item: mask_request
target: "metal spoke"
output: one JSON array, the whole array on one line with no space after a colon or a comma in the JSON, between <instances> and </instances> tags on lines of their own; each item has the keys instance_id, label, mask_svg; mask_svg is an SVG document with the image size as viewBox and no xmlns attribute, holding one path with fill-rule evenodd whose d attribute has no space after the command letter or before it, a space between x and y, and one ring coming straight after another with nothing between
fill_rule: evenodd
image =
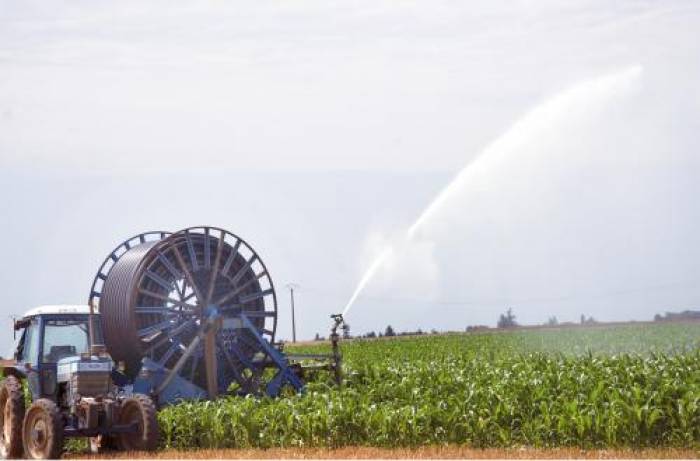
<instances>
[{"instance_id":1,"label":"metal spoke","mask_svg":"<svg viewBox=\"0 0 700 461\"><path fill-rule=\"evenodd\" d=\"M221 231L221 235L217 241L217 245L213 269L212 267L210 281L207 294L207 304L210 304L213 293L217 276L217 273L221 257L225 236L224 231Z\"/></svg>"},{"instance_id":2,"label":"metal spoke","mask_svg":"<svg viewBox=\"0 0 700 461\"><path fill-rule=\"evenodd\" d=\"M209 234L209 228L205 228L204 247L204 268L209 269L211 265L211 254Z\"/></svg>"},{"instance_id":3,"label":"metal spoke","mask_svg":"<svg viewBox=\"0 0 700 461\"><path fill-rule=\"evenodd\" d=\"M274 290L270 289L260 292L249 295L241 296L240 298L240 302L241 304L245 304L250 302L264 297L270 295L274 293Z\"/></svg>"},{"instance_id":4,"label":"metal spoke","mask_svg":"<svg viewBox=\"0 0 700 461\"><path fill-rule=\"evenodd\" d=\"M173 326L173 322L170 320L165 320L167 321L160 322L156 324L138 330L136 335L142 338L152 336L156 333L162 333L164 330Z\"/></svg>"},{"instance_id":5,"label":"metal spoke","mask_svg":"<svg viewBox=\"0 0 700 461\"><path fill-rule=\"evenodd\" d=\"M175 279L181 279L182 275L168 258L162 253L158 251L158 259L169 272L173 275Z\"/></svg>"},{"instance_id":6,"label":"metal spoke","mask_svg":"<svg viewBox=\"0 0 700 461\"><path fill-rule=\"evenodd\" d=\"M231 300L235 296L240 293L247 288L258 281L265 273L265 272L256 276L252 278L246 282L242 285L240 285L235 289L222 297L215 303L218 306L220 306L226 302Z\"/></svg>"},{"instance_id":7,"label":"metal spoke","mask_svg":"<svg viewBox=\"0 0 700 461\"><path fill-rule=\"evenodd\" d=\"M172 283L169 282L157 274L149 270L145 271L145 275L169 292L173 289Z\"/></svg>"},{"instance_id":8,"label":"metal spoke","mask_svg":"<svg viewBox=\"0 0 700 461\"><path fill-rule=\"evenodd\" d=\"M186 230L185 235L186 244L192 266L192 271L197 272L199 268L193 243L188 230L187 232Z\"/></svg>"},{"instance_id":9,"label":"metal spoke","mask_svg":"<svg viewBox=\"0 0 700 461\"><path fill-rule=\"evenodd\" d=\"M174 303L179 303L180 301L169 296L165 294L158 293L147 289L140 288L138 291L142 294L158 299L169 302Z\"/></svg>"},{"instance_id":10,"label":"metal spoke","mask_svg":"<svg viewBox=\"0 0 700 461\"><path fill-rule=\"evenodd\" d=\"M237 240L228 256L227 260L222 269L221 272L222 275L225 276L227 275L233 262L238 254L238 251L240 247L241 241Z\"/></svg>"},{"instance_id":11,"label":"metal spoke","mask_svg":"<svg viewBox=\"0 0 700 461\"><path fill-rule=\"evenodd\" d=\"M233 352L241 363L242 363L248 368L252 369L252 361L247 358L245 354L239 348L238 344L231 344L231 348ZM242 336L240 336L239 339L243 339L243 342L250 346L250 343Z\"/></svg>"},{"instance_id":12,"label":"metal spoke","mask_svg":"<svg viewBox=\"0 0 700 461\"><path fill-rule=\"evenodd\" d=\"M186 330L190 328L194 325L195 321L194 319L190 319L181 324L177 327L167 333L166 337L151 345L146 349L147 354L153 351L181 334Z\"/></svg>"},{"instance_id":13,"label":"metal spoke","mask_svg":"<svg viewBox=\"0 0 700 461\"><path fill-rule=\"evenodd\" d=\"M244 381L244 377L241 375L239 370L230 354L230 353L221 340L217 340L217 344L220 350L222 350L225 358L228 363L231 370L232 370L237 381L241 382Z\"/></svg>"},{"instance_id":14,"label":"metal spoke","mask_svg":"<svg viewBox=\"0 0 700 461\"><path fill-rule=\"evenodd\" d=\"M166 315L170 314L175 315L178 313L170 307L158 306L134 306L134 312L138 314L155 314Z\"/></svg>"},{"instance_id":15,"label":"metal spoke","mask_svg":"<svg viewBox=\"0 0 700 461\"><path fill-rule=\"evenodd\" d=\"M182 310L179 312L182 312L193 311L197 309L196 305L189 304L185 302L179 301L177 303L173 303L173 306L170 307L178 307Z\"/></svg>"},{"instance_id":16,"label":"metal spoke","mask_svg":"<svg viewBox=\"0 0 700 461\"><path fill-rule=\"evenodd\" d=\"M167 387L173 378L178 374L185 364L188 359L194 352L199 346L201 339L200 335L197 335L193 340L187 347L171 370L166 377L159 385L154 394L158 394Z\"/></svg>"},{"instance_id":17,"label":"metal spoke","mask_svg":"<svg viewBox=\"0 0 700 461\"><path fill-rule=\"evenodd\" d=\"M186 279L192 288L197 299L200 303L205 302L201 295L192 275L188 269L180 252L177 245L173 245L173 250L178 261L184 274Z\"/></svg>"},{"instance_id":18,"label":"metal spoke","mask_svg":"<svg viewBox=\"0 0 700 461\"><path fill-rule=\"evenodd\" d=\"M181 301L185 302L184 301L184 287L183 289L184 281L182 280L177 280L174 284L177 294Z\"/></svg>"},{"instance_id":19,"label":"metal spoke","mask_svg":"<svg viewBox=\"0 0 700 461\"><path fill-rule=\"evenodd\" d=\"M236 285L241 278L249 271L252 265L257 259L258 258L257 254L253 254L249 260L247 262L236 274L231 280L232 284Z\"/></svg>"},{"instance_id":20,"label":"metal spoke","mask_svg":"<svg viewBox=\"0 0 700 461\"><path fill-rule=\"evenodd\" d=\"M166 351L158 361L158 363L164 366L176 352L180 351L181 353L185 348L181 342L177 341L172 344Z\"/></svg>"},{"instance_id":21,"label":"metal spoke","mask_svg":"<svg viewBox=\"0 0 700 461\"><path fill-rule=\"evenodd\" d=\"M259 318L274 317L277 315L276 311L242 311L241 313L246 315L247 317L252 318Z\"/></svg>"}]
</instances>

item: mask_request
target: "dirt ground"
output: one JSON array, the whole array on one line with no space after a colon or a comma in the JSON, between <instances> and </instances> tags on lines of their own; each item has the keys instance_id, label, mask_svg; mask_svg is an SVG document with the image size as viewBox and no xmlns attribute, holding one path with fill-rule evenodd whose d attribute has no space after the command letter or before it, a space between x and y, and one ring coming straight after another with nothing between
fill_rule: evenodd
<instances>
[{"instance_id":1,"label":"dirt ground","mask_svg":"<svg viewBox=\"0 0 700 461\"><path fill-rule=\"evenodd\" d=\"M76 456L83 459L261 459L700 459L700 450L682 449L650 449L636 450L624 449L602 450L560 449L476 449L460 446L447 446L445 447L426 447L399 449L386 449L370 447L349 447L338 449L308 449L298 448L261 450L257 449L198 450L188 451L167 450L153 453L112 453L100 456L86 455ZM76 458L75 454L69 457Z\"/></svg>"}]
</instances>

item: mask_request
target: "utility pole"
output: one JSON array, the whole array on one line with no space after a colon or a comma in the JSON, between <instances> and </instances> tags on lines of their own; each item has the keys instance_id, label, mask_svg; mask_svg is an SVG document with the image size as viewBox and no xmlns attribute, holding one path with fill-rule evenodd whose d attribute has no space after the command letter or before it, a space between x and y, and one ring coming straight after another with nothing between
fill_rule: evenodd
<instances>
[{"instance_id":1,"label":"utility pole","mask_svg":"<svg viewBox=\"0 0 700 461\"><path fill-rule=\"evenodd\" d=\"M295 289L299 289L299 285L294 283L289 283L286 285L290 292L291 309L292 319L292 342L296 344L296 336L295 315L295 310L294 293Z\"/></svg>"}]
</instances>

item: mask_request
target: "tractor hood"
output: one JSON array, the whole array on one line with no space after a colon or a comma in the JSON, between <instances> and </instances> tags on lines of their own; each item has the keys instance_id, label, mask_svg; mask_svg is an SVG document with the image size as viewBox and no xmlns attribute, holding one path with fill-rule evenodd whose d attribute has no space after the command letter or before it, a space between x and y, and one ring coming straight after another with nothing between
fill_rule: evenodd
<instances>
[{"instance_id":1,"label":"tractor hood","mask_svg":"<svg viewBox=\"0 0 700 461\"><path fill-rule=\"evenodd\" d=\"M70 381L73 375L85 373L105 373L110 374L114 366L114 362L110 358L93 356L87 358L79 356L71 356L59 360L57 364L57 378L59 383Z\"/></svg>"}]
</instances>

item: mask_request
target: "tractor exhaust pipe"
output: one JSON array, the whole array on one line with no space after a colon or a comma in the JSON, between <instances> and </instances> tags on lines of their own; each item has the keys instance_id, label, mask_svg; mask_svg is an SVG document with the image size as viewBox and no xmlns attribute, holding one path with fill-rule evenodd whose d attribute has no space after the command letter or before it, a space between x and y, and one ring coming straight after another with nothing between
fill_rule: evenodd
<instances>
[{"instance_id":1,"label":"tractor exhaust pipe","mask_svg":"<svg viewBox=\"0 0 700 461\"><path fill-rule=\"evenodd\" d=\"M95 314L95 305L96 301L92 300L89 304L88 330L89 342L89 354L92 356L96 356L103 357L106 353L106 347L101 339L96 338L96 332L95 323L94 323L97 319Z\"/></svg>"}]
</instances>

